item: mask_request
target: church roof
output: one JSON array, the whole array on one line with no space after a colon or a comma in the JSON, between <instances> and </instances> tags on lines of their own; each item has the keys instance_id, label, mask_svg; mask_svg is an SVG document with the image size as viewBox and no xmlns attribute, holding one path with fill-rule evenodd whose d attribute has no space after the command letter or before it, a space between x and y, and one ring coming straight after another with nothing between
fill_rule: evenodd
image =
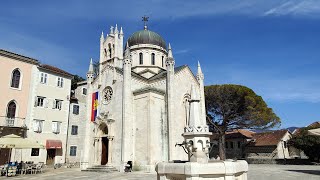
<instances>
[{"instance_id":1,"label":"church roof","mask_svg":"<svg viewBox=\"0 0 320 180\"><path fill-rule=\"evenodd\" d=\"M161 78L165 78L167 73L167 71L163 71L158 74L150 78L149 80L153 80ZM187 65L183 65L181 66L175 67L174 72L176 73L183 69L183 68L187 67Z\"/></svg>"},{"instance_id":2,"label":"church roof","mask_svg":"<svg viewBox=\"0 0 320 180\"><path fill-rule=\"evenodd\" d=\"M150 81L159 79L164 78L166 77L167 71L163 70L163 71L155 75L150 78L149 79L142 76L137 73L136 73L132 71L132 75L136 77L138 77L145 80L146 81ZM175 67L174 71L176 72L174 73L178 73L179 72L183 69L189 66L185 65L182 65L182 66ZM115 67L118 71L123 72L123 69L121 68Z\"/></svg>"},{"instance_id":3,"label":"church roof","mask_svg":"<svg viewBox=\"0 0 320 180\"><path fill-rule=\"evenodd\" d=\"M166 44L164 40L160 35L155 32L151 31L147 29L143 29L145 30L138 31L134 33L129 37L127 43L128 41L129 46L137 45L142 44L150 44L159 46L165 49L166 49Z\"/></svg>"}]
</instances>

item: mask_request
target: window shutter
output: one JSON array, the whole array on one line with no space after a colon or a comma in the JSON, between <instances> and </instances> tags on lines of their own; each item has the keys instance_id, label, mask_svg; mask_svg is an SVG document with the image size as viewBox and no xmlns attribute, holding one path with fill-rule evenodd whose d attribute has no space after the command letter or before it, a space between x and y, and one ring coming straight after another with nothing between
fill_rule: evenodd
<instances>
[{"instance_id":1,"label":"window shutter","mask_svg":"<svg viewBox=\"0 0 320 180\"><path fill-rule=\"evenodd\" d=\"M36 133L38 130L38 124L36 120L34 120L33 123L33 129Z\"/></svg>"},{"instance_id":2,"label":"window shutter","mask_svg":"<svg viewBox=\"0 0 320 180\"><path fill-rule=\"evenodd\" d=\"M57 129L57 122L52 122L52 132L55 133L56 133Z\"/></svg>"},{"instance_id":3,"label":"window shutter","mask_svg":"<svg viewBox=\"0 0 320 180\"><path fill-rule=\"evenodd\" d=\"M34 107L37 107L38 103L38 97L35 97Z\"/></svg>"},{"instance_id":4,"label":"window shutter","mask_svg":"<svg viewBox=\"0 0 320 180\"><path fill-rule=\"evenodd\" d=\"M53 109L55 109L56 105L56 100L53 100Z\"/></svg>"},{"instance_id":5,"label":"window shutter","mask_svg":"<svg viewBox=\"0 0 320 180\"><path fill-rule=\"evenodd\" d=\"M44 103L44 107L47 108L48 108L48 99L44 98L43 103Z\"/></svg>"},{"instance_id":6,"label":"window shutter","mask_svg":"<svg viewBox=\"0 0 320 180\"><path fill-rule=\"evenodd\" d=\"M42 132L43 126L43 121L38 121L38 131L41 132Z\"/></svg>"}]
</instances>

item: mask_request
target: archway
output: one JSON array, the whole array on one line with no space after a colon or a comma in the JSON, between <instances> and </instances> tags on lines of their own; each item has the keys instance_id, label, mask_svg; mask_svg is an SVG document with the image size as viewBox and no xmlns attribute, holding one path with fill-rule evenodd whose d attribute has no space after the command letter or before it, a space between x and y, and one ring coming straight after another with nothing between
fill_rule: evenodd
<instances>
[{"instance_id":1,"label":"archway","mask_svg":"<svg viewBox=\"0 0 320 180\"><path fill-rule=\"evenodd\" d=\"M109 154L109 141L107 136L108 134L108 127L105 123L101 123L99 127L99 129L100 129L102 133L101 139L100 143L101 141L101 165L106 165L108 162L109 156L108 158Z\"/></svg>"}]
</instances>

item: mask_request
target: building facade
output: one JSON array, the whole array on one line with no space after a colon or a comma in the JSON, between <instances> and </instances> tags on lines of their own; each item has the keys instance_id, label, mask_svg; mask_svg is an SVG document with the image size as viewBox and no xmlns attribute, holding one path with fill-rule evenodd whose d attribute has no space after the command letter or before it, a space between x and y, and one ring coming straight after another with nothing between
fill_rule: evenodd
<instances>
[{"instance_id":1,"label":"building facade","mask_svg":"<svg viewBox=\"0 0 320 180\"><path fill-rule=\"evenodd\" d=\"M37 60L7 51L3 50L0 50L0 65L1 69L0 73L1 79L0 93L1 91L0 102L0 137L5 136L10 134L14 134L18 135L22 137L26 137L27 126L26 125L26 121L28 121L31 103L31 99L30 97L32 90L32 86L33 78L32 73L36 68L39 63ZM11 150L2 148L0 151L0 164L4 164L8 160L9 156Z\"/></svg>"},{"instance_id":2,"label":"building facade","mask_svg":"<svg viewBox=\"0 0 320 180\"><path fill-rule=\"evenodd\" d=\"M40 64L37 60L10 52L4 50L0 50L0 64L3 69L0 73L4 78L0 81L6 85L0 87L2 92L0 113L1 113L0 124L0 137L9 134L15 134L27 139L35 140L45 148L41 148L23 149L14 149L10 150L1 149L1 156L5 155L4 150L10 154L10 161L26 161L43 162L48 165L56 163L65 163L67 130L68 123L70 92L72 75L58 68L48 65Z\"/></svg>"},{"instance_id":3,"label":"building facade","mask_svg":"<svg viewBox=\"0 0 320 180\"><path fill-rule=\"evenodd\" d=\"M43 149L27 149L23 151L23 155L25 158L35 162L43 162L48 165L65 162L67 131L68 131L69 105L71 86L71 80L73 76L67 72L49 65L39 65L33 74L34 80L33 90L31 102L33 103L31 107L30 116L26 122L26 123L29 128L27 134L27 138L33 139L37 139L39 143L46 147Z\"/></svg>"},{"instance_id":4,"label":"building facade","mask_svg":"<svg viewBox=\"0 0 320 180\"><path fill-rule=\"evenodd\" d=\"M71 96L70 103L69 122L67 142L67 150L66 157L67 155L66 162L69 163L79 163L84 150L84 142L86 122L87 118L86 119L87 113L86 109L87 107L86 103L87 95L87 82L86 81L77 83L77 87L76 89L72 91Z\"/></svg>"},{"instance_id":5,"label":"building facade","mask_svg":"<svg viewBox=\"0 0 320 180\"><path fill-rule=\"evenodd\" d=\"M91 166L108 164L122 170L125 163L132 161L135 169L153 171L157 162L172 160L187 160L187 155L182 148L174 145L184 141L182 134L189 119L189 103L191 87L192 85L200 95L201 106L199 114L205 116L204 98L203 75L199 64L196 77L187 65L176 67L172 49L168 46L160 35L152 31L148 30L147 26L131 35L125 44L123 40L124 34L122 28L115 27L111 27L110 33L104 36L102 32L100 40L100 48L99 71L96 75L91 61L87 75L88 92L87 101L87 113L85 143L81 167L85 169Z\"/></svg>"}]
</instances>

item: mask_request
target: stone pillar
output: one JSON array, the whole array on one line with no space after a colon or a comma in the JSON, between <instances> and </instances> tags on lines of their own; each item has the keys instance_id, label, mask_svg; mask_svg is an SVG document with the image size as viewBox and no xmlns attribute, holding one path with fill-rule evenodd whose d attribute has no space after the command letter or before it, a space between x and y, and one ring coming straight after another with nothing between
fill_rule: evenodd
<instances>
[{"instance_id":1,"label":"stone pillar","mask_svg":"<svg viewBox=\"0 0 320 180\"><path fill-rule=\"evenodd\" d=\"M173 141L174 121L173 117L174 105L174 66L175 62L172 53L171 46L169 43L168 52L168 56L166 60L167 79L166 80L166 97L167 123L167 127L168 129L166 142L163 143L168 144L167 150L168 154L168 159L166 160L172 160L173 158L173 149L175 145Z\"/></svg>"},{"instance_id":2,"label":"stone pillar","mask_svg":"<svg viewBox=\"0 0 320 180\"><path fill-rule=\"evenodd\" d=\"M200 105L201 111L200 118L202 119L206 119L206 112L205 103L204 86L204 73L203 75L202 71L199 61L198 62L198 66L197 79L199 83L200 87L199 90L200 88ZM206 122L203 124L201 125L206 125Z\"/></svg>"},{"instance_id":3,"label":"stone pillar","mask_svg":"<svg viewBox=\"0 0 320 180\"><path fill-rule=\"evenodd\" d=\"M132 161L133 159L132 128L133 123L132 120L132 101L131 80L131 73L132 61L128 44L127 44L124 61L123 62L123 87L122 92L123 90L122 99L123 97L122 106L122 133L121 142L122 140L121 149L121 159L122 163L125 163L130 160Z\"/></svg>"},{"instance_id":4,"label":"stone pillar","mask_svg":"<svg viewBox=\"0 0 320 180\"><path fill-rule=\"evenodd\" d=\"M108 136L108 160L107 165L111 165L112 163L112 152L113 138L115 137L111 136Z\"/></svg>"}]
</instances>

